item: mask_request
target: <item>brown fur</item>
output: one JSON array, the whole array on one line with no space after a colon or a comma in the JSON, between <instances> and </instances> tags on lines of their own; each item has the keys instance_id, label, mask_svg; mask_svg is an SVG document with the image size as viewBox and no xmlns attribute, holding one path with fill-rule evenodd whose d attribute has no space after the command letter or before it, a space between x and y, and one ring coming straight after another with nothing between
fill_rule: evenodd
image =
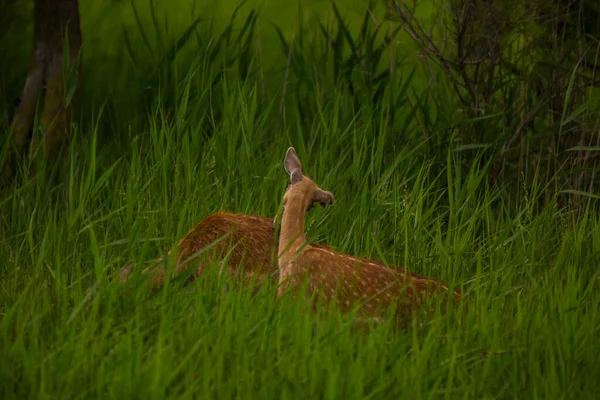
<instances>
[{"instance_id":1,"label":"brown fur","mask_svg":"<svg viewBox=\"0 0 600 400\"><path fill-rule=\"evenodd\" d=\"M396 307L395 317L403 320L405 316L418 309L428 299L437 294L443 294L442 308L448 299L448 286L442 281L430 279L408 272L396 267L362 258L353 257L327 248L322 248L307 244L304 234L304 223L306 204L318 198L323 206L333 204L335 200L332 194L319 188L310 178L302 175L300 162L293 148L289 148L284 164L292 182L285 193L283 201L284 209L281 222L281 230L279 242L279 263L280 278L279 297L289 288L297 288L307 278L307 295L315 300L319 298L326 303L335 302L345 313L356 307L360 316L375 319L382 317L384 312L392 306ZM455 302L462 297L457 289L451 295Z\"/></svg>"},{"instance_id":2,"label":"brown fur","mask_svg":"<svg viewBox=\"0 0 600 400\"><path fill-rule=\"evenodd\" d=\"M180 275L194 265L195 269L190 277L191 281L202 274L206 265L210 265L213 260L224 260L227 256L227 271L236 276L240 274L245 284L248 284L253 276L257 286L270 275L277 274L274 247L276 238L272 218L220 212L216 212L202 220L180 240L176 247L174 275ZM166 275L164 263L156 267L159 259L143 270L141 274L148 274L149 285L154 290L164 285ZM121 283L126 280L131 271L131 265L121 270ZM212 247L201 252L206 247L217 241ZM248 266L242 271L242 265Z\"/></svg>"},{"instance_id":3,"label":"brown fur","mask_svg":"<svg viewBox=\"0 0 600 400\"><path fill-rule=\"evenodd\" d=\"M255 285L253 291L257 291L261 283L268 279L277 284L278 278L278 271L276 259L276 248L278 235L274 228L274 219L264 217L222 212L218 212L203 219L179 241L176 247L174 277L183 273L192 267L196 267L188 281L192 281L203 273L205 265L210 265L211 261L224 260L227 256L227 272L242 279L243 285L249 285L253 277ZM154 290L158 289L164 284L166 276L165 264L155 265L162 259L158 259L143 270L142 274L148 275L149 286ZM123 284L128 278L132 270L131 264L120 271L120 279ZM198 255L205 247L213 245L210 248Z\"/></svg>"}]
</instances>

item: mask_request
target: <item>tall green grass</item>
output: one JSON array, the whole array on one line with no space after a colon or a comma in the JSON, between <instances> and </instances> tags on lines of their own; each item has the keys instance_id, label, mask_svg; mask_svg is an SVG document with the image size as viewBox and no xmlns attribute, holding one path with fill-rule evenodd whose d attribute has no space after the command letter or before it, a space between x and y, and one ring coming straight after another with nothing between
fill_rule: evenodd
<instances>
[{"instance_id":1,"label":"tall green grass","mask_svg":"<svg viewBox=\"0 0 600 400\"><path fill-rule=\"evenodd\" d=\"M480 149L475 161L466 163L462 152L479 150L452 141L454 114L443 85L422 93L413 89L411 73L396 75L373 61L372 70L355 68L383 42L351 48L359 33L336 28L332 35L337 48L317 47L318 36L293 48L284 34L277 38L289 57L278 79L265 86L256 49L244 52L241 23L228 39L219 33L204 43L220 43L220 47L203 46L196 58L174 61L139 77L152 82L139 105L127 115L118 112L124 98L109 98L104 106L90 109L78 121L58 185L39 170L33 175L25 168L0 198L0 393L3 398L372 398L594 398L599 389L600 355L600 221L595 204L590 202L582 216L551 203L541 208L536 200L547 189L543 181L519 190L489 184L486 149ZM121 267L133 261L137 268L164 253L199 220L218 210L274 216L288 180L281 161L290 144L298 151L307 175L336 196L335 206L311 211L307 225L309 240L328 243L342 251L389 262L461 287L469 301L469 312L437 315L414 327L398 330L384 324L366 336L352 333L352 317L307 313L301 302L275 298L276 288L265 286L255 298L234 282L211 273L187 287L174 280L154 294L134 281L125 288L113 281ZM147 57L139 54L138 65L154 66ZM132 42L132 57L144 44ZM376 83L366 70L383 76Z\"/></svg>"}]
</instances>

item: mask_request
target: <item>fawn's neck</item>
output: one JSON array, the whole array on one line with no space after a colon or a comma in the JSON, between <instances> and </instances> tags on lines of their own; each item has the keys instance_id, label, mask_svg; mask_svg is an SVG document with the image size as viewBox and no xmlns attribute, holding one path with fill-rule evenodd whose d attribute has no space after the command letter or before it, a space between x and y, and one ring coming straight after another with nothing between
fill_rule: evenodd
<instances>
[{"instance_id":1,"label":"fawn's neck","mask_svg":"<svg viewBox=\"0 0 600 400\"><path fill-rule=\"evenodd\" d=\"M282 214L279 242L279 266L284 267L299 251L304 245L306 241L304 229L304 223L306 211L301 198L295 199L290 196Z\"/></svg>"}]
</instances>

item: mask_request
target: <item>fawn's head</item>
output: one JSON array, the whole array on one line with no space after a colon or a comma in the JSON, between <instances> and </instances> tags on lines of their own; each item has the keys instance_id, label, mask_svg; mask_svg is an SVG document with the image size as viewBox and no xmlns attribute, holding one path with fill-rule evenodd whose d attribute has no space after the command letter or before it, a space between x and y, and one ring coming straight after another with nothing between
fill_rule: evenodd
<instances>
[{"instance_id":1,"label":"fawn's head","mask_svg":"<svg viewBox=\"0 0 600 400\"><path fill-rule=\"evenodd\" d=\"M284 162L285 171L290 175L290 184L287 188L283 200L283 207L285 207L290 198L294 197L294 201L303 201L302 208L307 210L313 207L315 202L324 207L334 204L335 200L333 194L320 188L309 178L303 175L301 163L293 147L290 147L287 151Z\"/></svg>"}]
</instances>

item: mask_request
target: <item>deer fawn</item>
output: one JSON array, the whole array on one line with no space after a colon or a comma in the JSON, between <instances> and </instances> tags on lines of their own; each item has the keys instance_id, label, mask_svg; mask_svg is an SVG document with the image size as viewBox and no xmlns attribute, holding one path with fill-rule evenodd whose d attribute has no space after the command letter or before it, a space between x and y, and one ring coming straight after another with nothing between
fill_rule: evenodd
<instances>
[{"instance_id":1,"label":"deer fawn","mask_svg":"<svg viewBox=\"0 0 600 400\"><path fill-rule=\"evenodd\" d=\"M177 276L195 267L187 282L192 281L203 273L205 265L209 265L214 260L222 260L227 257L227 272L237 276L241 276L244 285L249 285L253 277L255 284L253 288L254 294L258 291L260 284L267 280L271 280L276 284L278 273L276 258L277 233L274 226L274 219L248 215L217 212L202 220L180 240L175 249L168 252L169 256L174 250L176 251L173 275ZM165 264L157 265L162 259L157 259L141 273L147 275L150 286L154 291L164 284L166 276ZM132 264L120 270L120 282L125 283L132 271Z\"/></svg>"},{"instance_id":2,"label":"deer fawn","mask_svg":"<svg viewBox=\"0 0 600 400\"><path fill-rule=\"evenodd\" d=\"M356 307L359 317L380 319L391 308L395 309L394 316L401 321L414 310L418 309L426 299L437 293L445 294L444 302L447 301L448 288L444 282L428 279L385 264L336 252L330 248L317 247L306 243L304 228L305 213L308 205L317 202L324 207L335 203L333 193L321 189L309 178L303 175L301 163L294 149L290 147L285 156L284 167L290 178L291 183L284 194L278 252L279 282L278 296L282 295L286 290L296 288L307 278L307 296L313 296L313 301L320 297L327 303L334 302L345 313ZM455 301L460 300L460 292L456 289L452 294Z\"/></svg>"}]
</instances>

